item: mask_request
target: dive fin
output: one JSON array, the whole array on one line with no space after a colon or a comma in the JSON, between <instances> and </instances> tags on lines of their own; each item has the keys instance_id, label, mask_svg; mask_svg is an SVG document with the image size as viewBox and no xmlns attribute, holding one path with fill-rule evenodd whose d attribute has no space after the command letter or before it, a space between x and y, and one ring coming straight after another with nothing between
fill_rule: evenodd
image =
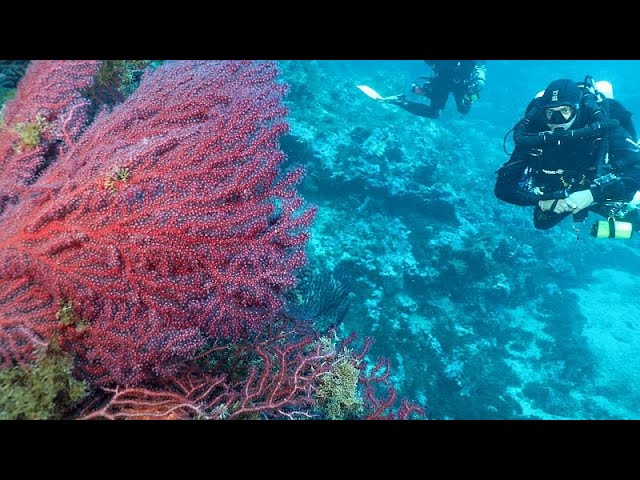
<instances>
[{"instance_id":1,"label":"dive fin","mask_svg":"<svg viewBox=\"0 0 640 480\"><path fill-rule=\"evenodd\" d=\"M383 98L380 94L370 87L365 85L357 85L356 87L359 89L369 97L375 100L382 100Z\"/></svg>"}]
</instances>

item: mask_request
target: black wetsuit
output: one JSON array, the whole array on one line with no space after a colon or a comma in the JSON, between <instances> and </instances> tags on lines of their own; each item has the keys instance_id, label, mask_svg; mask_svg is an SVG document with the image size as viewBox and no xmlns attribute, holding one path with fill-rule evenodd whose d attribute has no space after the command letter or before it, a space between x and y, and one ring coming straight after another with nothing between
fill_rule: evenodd
<instances>
[{"instance_id":1,"label":"black wetsuit","mask_svg":"<svg viewBox=\"0 0 640 480\"><path fill-rule=\"evenodd\" d=\"M430 99L430 104L408 101L404 97L392 103L416 115L431 118L437 118L446 105L449 95L453 94L458 112L466 115L470 110L472 103L469 95L478 94L484 85L485 66L483 61L465 60L424 60L431 67L433 75L422 87L418 87L416 93L423 95Z\"/></svg>"},{"instance_id":2,"label":"black wetsuit","mask_svg":"<svg viewBox=\"0 0 640 480\"><path fill-rule=\"evenodd\" d=\"M608 163L603 162L604 152L603 136L593 136L579 140L567 141L559 137L551 138L538 148L525 148L517 146L508 161L499 168L494 193L498 199L518 206L535 206L534 215L534 226L539 229L551 228L563 219L570 215L570 212L559 214L549 211L542 211L537 204L541 200L566 198L571 192L590 189L596 203L587 209L608 217L609 208L605 203L630 201L640 188L640 152L627 130L618 125L608 130L604 141L608 143ZM569 131L581 128L592 121L585 118L586 114L581 112ZM549 129L540 118L532 123L530 131L543 131ZM613 179L604 183L595 179ZM605 176L612 173L615 177Z\"/></svg>"}]
</instances>

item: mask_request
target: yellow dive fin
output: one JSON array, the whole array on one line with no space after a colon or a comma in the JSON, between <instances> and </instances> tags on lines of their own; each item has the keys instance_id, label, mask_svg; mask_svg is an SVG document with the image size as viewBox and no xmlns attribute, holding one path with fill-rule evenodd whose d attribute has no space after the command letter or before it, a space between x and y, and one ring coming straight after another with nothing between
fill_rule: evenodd
<instances>
[{"instance_id":1,"label":"yellow dive fin","mask_svg":"<svg viewBox=\"0 0 640 480\"><path fill-rule=\"evenodd\" d=\"M370 87L365 85L357 85L356 87L362 91L364 93L371 98L375 100L382 100L383 98L380 94Z\"/></svg>"}]
</instances>

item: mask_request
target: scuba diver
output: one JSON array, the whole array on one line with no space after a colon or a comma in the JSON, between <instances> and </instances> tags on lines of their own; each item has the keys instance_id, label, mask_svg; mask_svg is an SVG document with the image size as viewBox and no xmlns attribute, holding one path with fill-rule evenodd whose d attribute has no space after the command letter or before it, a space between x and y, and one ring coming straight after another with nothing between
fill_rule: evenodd
<instances>
[{"instance_id":1,"label":"scuba diver","mask_svg":"<svg viewBox=\"0 0 640 480\"><path fill-rule=\"evenodd\" d=\"M430 100L430 104L408 101L405 95L400 95L378 98L378 100L398 106L413 114L434 119L439 118L441 112L445 107L451 93L454 97L458 112L465 115L469 112L473 103L479 99L479 94L484 87L486 75L486 66L484 61L475 60L423 60L432 70L432 77L421 77L422 80L427 80L422 85L412 84L412 90L414 94L424 96Z\"/></svg>"},{"instance_id":2,"label":"scuba diver","mask_svg":"<svg viewBox=\"0 0 640 480\"><path fill-rule=\"evenodd\" d=\"M596 222L591 234L598 238L630 238L636 214L635 205L640 202L640 151L630 113L618 101L613 99L612 90L606 95L598 89L589 75L581 85L569 79L561 79L551 82L546 89L529 103L524 116L507 134L513 132L515 147L508 161L498 169L494 193L498 199L518 206L535 206L533 220L536 229L549 229L572 214L575 222L583 222L591 210L608 220Z\"/></svg>"}]
</instances>

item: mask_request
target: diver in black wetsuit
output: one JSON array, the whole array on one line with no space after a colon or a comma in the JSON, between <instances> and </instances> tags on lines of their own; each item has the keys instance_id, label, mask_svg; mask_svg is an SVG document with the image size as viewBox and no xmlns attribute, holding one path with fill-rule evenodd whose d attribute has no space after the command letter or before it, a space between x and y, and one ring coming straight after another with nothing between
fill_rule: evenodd
<instances>
[{"instance_id":1,"label":"diver in black wetsuit","mask_svg":"<svg viewBox=\"0 0 640 480\"><path fill-rule=\"evenodd\" d=\"M430 104L408 101L404 95L398 95L382 98L381 101L394 104L416 115L435 119L439 117L447 102L450 94L454 96L458 112L465 115L469 112L472 105L479 97L480 93L484 86L486 74L486 66L484 61L474 60L424 60L432 69L432 76L427 78L426 82L422 85L412 84L412 93L425 96L430 100Z\"/></svg>"},{"instance_id":2,"label":"diver in black wetsuit","mask_svg":"<svg viewBox=\"0 0 640 480\"><path fill-rule=\"evenodd\" d=\"M583 85L568 79L559 79L549 84L543 94L530 102L524 118L513 128L515 147L509 160L498 169L494 193L498 199L518 206L534 206L534 225L538 230L551 228L572 214L575 221L582 221L590 210L607 218L611 227L615 221L637 222L634 201L640 200L640 154L630 113L616 100L605 98L595 90L588 76ZM607 229L607 236L614 237Z\"/></svg>"}]
</instances>

